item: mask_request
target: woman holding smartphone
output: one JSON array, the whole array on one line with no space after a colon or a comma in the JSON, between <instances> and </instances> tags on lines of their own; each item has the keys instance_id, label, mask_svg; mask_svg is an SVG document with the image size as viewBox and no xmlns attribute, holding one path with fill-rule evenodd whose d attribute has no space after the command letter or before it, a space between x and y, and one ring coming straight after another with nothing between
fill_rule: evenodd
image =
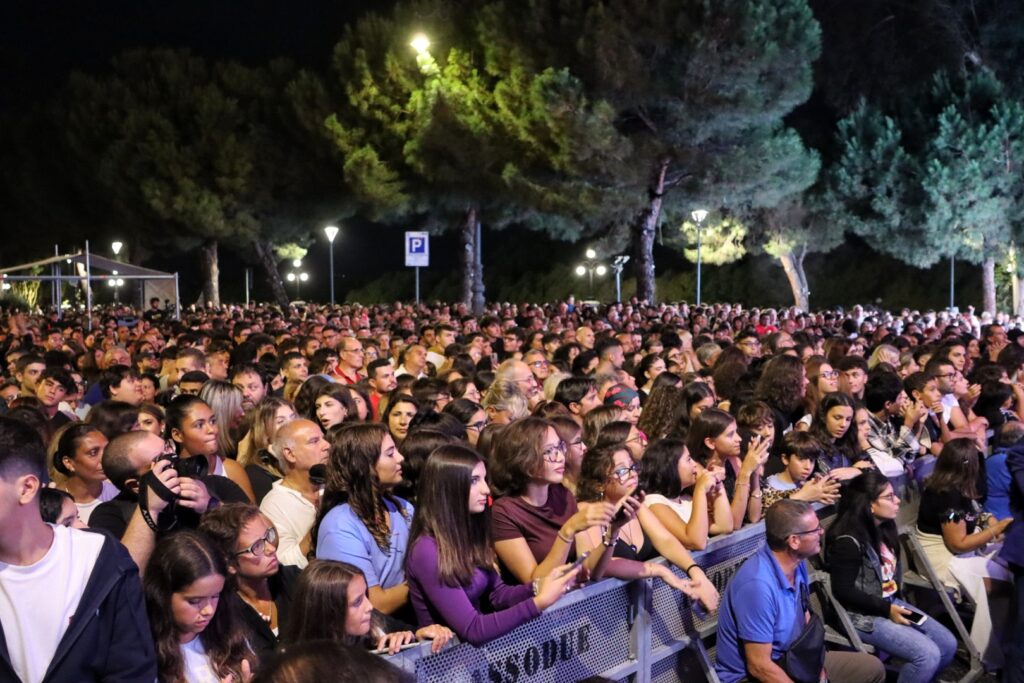
<instances>
[{"instance_id":1,"label":"woman holding smartphone","mask_svg":"<svg viewBox=\"0 0 1024 683\"><path fill-rule=\"evenodd\" d=\"M850 613L851 619L862 640L904 661L897 680L901 683L928 683L949 665L956 653L957 643L952 633L936 621L929 618L900 598L901 569L895 520L899 509L900 500L888 479L876 470L868 470L850 482L840 500L836 520L829 530L826 546L828 564L835 596Z\"/></svg>"}]
</instances>

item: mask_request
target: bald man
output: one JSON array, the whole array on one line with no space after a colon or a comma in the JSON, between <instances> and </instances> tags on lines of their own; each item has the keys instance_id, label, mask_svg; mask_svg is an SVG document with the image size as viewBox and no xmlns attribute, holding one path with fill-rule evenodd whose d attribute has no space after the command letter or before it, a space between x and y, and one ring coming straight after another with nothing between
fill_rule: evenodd
<instances>
[{"instance_id":1,"label":"bald man","mask_svg":"<svg viewBox=\"0 0 1024 683\"><path fill-rule=\"evenodd\" d=\"M317 514L321 486L311 481L309 473L313 466L327 463L330 446L319 425L307 419L296 419L278 428L271 446L272 453L276 456L280 469L285 475L283 479L276 481L260 505L260 511L273 522L278 532L277 556L281 564L298 566L303 569L308 563L307 556L311 547L311 533Z\"/></svg>"}]
</instances>

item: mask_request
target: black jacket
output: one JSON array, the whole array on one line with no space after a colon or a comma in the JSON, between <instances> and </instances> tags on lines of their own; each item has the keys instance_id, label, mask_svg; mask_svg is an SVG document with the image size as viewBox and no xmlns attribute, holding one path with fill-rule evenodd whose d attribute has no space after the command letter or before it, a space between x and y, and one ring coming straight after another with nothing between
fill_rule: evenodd
<instances>
[{"instance_id":1,"label":"black jacket","mask_svg":"<svg viewBox=\"0 0 1024 683\"><path fill-rule=\"evenodd\" d=\"M144 604L141 584L136 566L122 545L105 533L104 544L86 586L71 624L61 640L47 671L43 683L81 683L102 681L108 683L153 683L157 674L155 652ZM0 624L0 683L21 683L11 664L2 624Z\"/></svg>"}]
</instances>

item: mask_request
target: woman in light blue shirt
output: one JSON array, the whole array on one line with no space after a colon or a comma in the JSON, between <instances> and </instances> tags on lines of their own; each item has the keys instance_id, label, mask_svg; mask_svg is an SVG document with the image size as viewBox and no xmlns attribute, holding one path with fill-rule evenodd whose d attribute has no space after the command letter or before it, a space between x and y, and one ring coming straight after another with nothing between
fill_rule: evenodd
<instances>
[{"instance_id":1,"label":"woman in light blue shirt","mask_svg":"<svg viewBox=\"0 0 1024 683\"><path fill-rule=\"evenodd\" d=\"M351 423L343 426L334 433L315 535L317 558L345 562L355 566L364 574L371 603L380 612L390 615L407 603L408 593L404 569L413 505L393 494L393 488L402 481L402 457L386 427L378 423Z\"/></svg>"}]
</instances>

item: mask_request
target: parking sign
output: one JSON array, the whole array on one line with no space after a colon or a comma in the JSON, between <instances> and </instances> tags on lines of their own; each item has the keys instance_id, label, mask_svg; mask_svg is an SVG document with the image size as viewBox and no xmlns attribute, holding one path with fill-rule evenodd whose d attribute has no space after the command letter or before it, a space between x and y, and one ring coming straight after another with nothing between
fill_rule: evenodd
<instances>
[{"instance_id":1,"label":"parking sign","mask_svg":"<svg viewBox=\"0 0 1024 683\"><path fill-rule=\"evenodd\" d=\"M429 267L429 236L427 232L414 232L410 231L405 233L405 265L408 267Z\"/></svg>"}]
</instances>

